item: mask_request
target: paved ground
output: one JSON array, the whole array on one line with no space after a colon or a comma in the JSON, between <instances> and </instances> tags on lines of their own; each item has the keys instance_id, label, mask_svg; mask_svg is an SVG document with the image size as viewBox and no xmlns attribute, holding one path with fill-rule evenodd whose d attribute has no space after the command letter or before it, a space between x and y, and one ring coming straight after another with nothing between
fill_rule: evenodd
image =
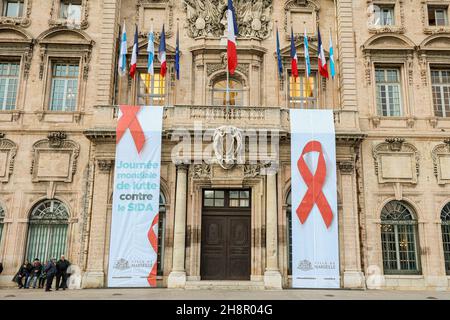
<instances>
[{"instance_id":1,"label":"paved ground","mask_svg":"<svg viewBox=\"0 0 450 320\"><path fill-rule=\"evenodd\" d=\"M180 290L158 289L92 289L59 291L45 292L40 289L0 289L0 300L15 300L19 299L30 300L51 300L55 299L74 300L92 300L96 299L109 300L203 300L277 300L281 299L290 300L321 300L325 299L330 300L336 299L351 300L414 300L419 299L424 300L428 299L435 300L450 300L450 292L426 291L392 291L370 290L366 291L360 290L294 290L272 291L220 290Z\"/></svg>"}]
</instances>

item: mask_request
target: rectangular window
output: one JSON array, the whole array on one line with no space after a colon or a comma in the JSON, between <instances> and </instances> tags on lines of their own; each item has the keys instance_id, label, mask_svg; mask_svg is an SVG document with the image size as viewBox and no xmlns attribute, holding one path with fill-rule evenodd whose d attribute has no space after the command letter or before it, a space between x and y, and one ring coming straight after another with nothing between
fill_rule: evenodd
<instances>
[{"instance_id":1,"label":"rectangular window","mask_svg":"<svg viewBox=\"0 0 450 320\"><path fill-rule=\"evenodd\" d=\"M223 191L208 190L204 190L204 206L207 207L224 207L225 205L225 192Z\"/></svg>"},{"instance_id":2,"label":"rectangular window","mask_svg":"<svg viewBox=\"0 0 450 320\"><path fill-rule=\"evenodd\" d=\"M450 117L450 69L432 69L431 71L432 93L435 116L440 117Z\"/></svg>"},{"instance_id":3,"label":"rectangular window","mask_svg":"<svg viewBox=\"0 0 450 320\"><path fill-rule=\"evenodd\" d=\"M49 109L52 111L75 111L77 102L78 92L79 64L75 63L54 63L52 67L51 89Z\"/></svg>"},{"instance_id":4,"label":"rectangular window","mask_svg":"<svg viewBox=\"0 0 450 320\"><path fill-rule=\"evenodd\" d=\"M61 3L60 8L60 12L59 17L62 19L75 21L79 22L81 19L82 4L81 0L62 0Z\"/></svg>"},{"instance_id":5,"label":"rectangular window","mask_svg":"<svg viewBox=\"0 0 450 320\"><path fill-rule=\"evenodd\" d=\"M396 68L375 68L376 88L376 96L378 112L379 115L388 117L391 116L401 116L401 93L400 70Z\"/></svg>"},{"instance_id":6,"label":"rectangular window","mask_svg":"<svg viewBox=\"0 0 450 320\"><path fill-rule=\"evenodd\" d=\"M288 90L289 94L289 103L291 107L298 108L316 108L317 104L317 97L316 72L312 72L307 82L305 74L299 74L299 77L296 78L290 75L288 84L289 86Z\"/></svg>"},{"instance_id":7,"label":"rectangular window","mask_svg":"<svg viewBox=\"0 0 450 320\"><path fill-rule=\"evenodd\" d=\"M21 17L23 14L23 5L24 1L22 0L4 0L3 3L3 16L10 17Z\"/></svg>"},{"instance_id":8,"label":"rectangular window","mask_svg":"<svg viewBox=\"0 0 450 320\"><path fill-rule=\"evenodd\" d=\"M429 26L444 26L448 25L448 7L438 6L428 6L428 18Z\"/></svg>"},{"instance_id":9,"label":"rectangular window","mask_svg":"<svg viewBox=\"0 0 450 320\"><path fill-rule=\"evenodd\" d=\"M138 95L138 105L150 105L160 106L164 105L165 101L165 80L159 73L155 72L153 76L147 73L139 73L138 83L139 87L137 95Z\"/></svg>"},{"instance_id":10,"label":"rectangular window","mask_svg":"<svg viewBox=\"0 0 450 320\"><path fill-rule=\"evenodd\" d=\"M249 207L250 203L250 192L248 191L230 191L229 194L229 206L232 207Z\"/></svg>"},{"instance_id":11,"label":"rectangular window","mask_svg":"<svg viewBox=\"0 0 450 320\"><path fill-rule=\"evenodd\" d=\"M19 75L20 66L19 62L0 62L0 110L14 110L16 107L17 89L18 91Z\"/></svg>"},{"instance_id":12,"label":"rectangular window","mask_svg":"<svg viewBox=\"0 0 450 320\"><path fill-rule=\"evenodd\" d=\"M375 25L382 26L390 26L395 24L394 17L395 15L394 10L394 6L379 6L379 10L375 10Z\"/></svg>"}]
</instances>

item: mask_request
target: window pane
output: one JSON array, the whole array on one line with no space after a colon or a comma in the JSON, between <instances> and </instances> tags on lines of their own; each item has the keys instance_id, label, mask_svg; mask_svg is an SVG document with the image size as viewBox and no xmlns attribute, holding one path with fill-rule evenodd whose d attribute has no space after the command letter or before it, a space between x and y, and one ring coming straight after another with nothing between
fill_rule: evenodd
<instances>
[{"instance_id":1,"label":"window pane","mask_svg":"<svg viewBox=\"0 0 450 320\"><path fill-rule=\"evenodd\" d=\"M401 116L401 98L400 77L398 69L390 69L378 68L375 70L376 86L376 95L377 107L378 111L381 116Z\"/></svg>"},{"instance_id":2,"label":"window pane","mask_svg":"<svg viewBox=\"0 0 450 320\"><path fill-rule=\"evenodd\" d=\"M239 192L237 191L230 191L230 198L234 199L239 198Z\"/></svg>"},{"instance_id":3,"label":"window pane","mask_svg":"<svg viewBox=\"0 0 450 320\"><path fill-rule=\"evenodd\" d=\"M317 105L316 92L317 91L316 84L316 73L312 72L309 78L308 77L309 81L306 81L306 75L299 70L299 77L296 78L292 76L289 76L289 102L291 106L298 107L306 107L313 108Z\"/></svg>"},{"instance_id":4,"label":"window pane","mask_svg":"<svg viewBox=\"0 0 450 320\"><path fill-rule=\"evenodd\" d=\"M0 62L0 110L12 110L16 108L16 101L18 86L19 66L19 62Z\"/></svg>"},{"instance_id":5,"label":"window pane","mask_svg":"<svg viewBox=\"0 0 450 320\"><path fill-rule=\"evenodd\" d=\"M214 198L214 191L206 190L205 193L205 198Z\"/></svg>"},{"instance_id":6,"label":"window pane","mask_svg":"<svg viewBox=\"0 0 450 320\"><path fill-rule=\"evenodd\" d=\"M21 17L23 14L23 2L21 1L5 1L4 14L4 16L11 17Z\"/></svg>"},{"instance_id":7,"label":"window pane","mask_svg":"<svg viewBox=\"0 0 450 320\"><path fill-rule=\"evenodd\" d=\"M165 80L156 70L154 75L146 73L140 73L139 76L138 105L164 105L165 97Z\"/></svg>"},{"instance_id":8,"label":"window pane","mask_svg":"<svg viewBox=\"0 0 450 320\"><path fill-rule=\"evenodd\" d=\"M78 82L79 66L78 64L58 63L54 63L53 65L51 86L50 105L50 110L55 111L74 111L76 107L78 92Z\"/></svg>"},{"instance_id":9,"label":"window pane","mask_svg":"<svg viewBox=\"0 0 450 320\"><path fill-rule=\"evenodd\" d=\"M243 106L243 87L241 83L235 80L231 79L229 81L229 86L228 90L229 94L229 105L236 106ZM215 82L213 86L212 97L212 101L214 105L227 105L227 80L220 80Z\"/></svg>"}]
</instances>

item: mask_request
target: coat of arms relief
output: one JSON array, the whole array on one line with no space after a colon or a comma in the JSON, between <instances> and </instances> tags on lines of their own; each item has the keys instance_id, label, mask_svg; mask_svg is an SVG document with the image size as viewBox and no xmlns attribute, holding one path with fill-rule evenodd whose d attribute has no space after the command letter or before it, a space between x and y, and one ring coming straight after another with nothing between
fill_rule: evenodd
<instances>
[{"instance_id":1,"label":"coat of arms relief","mask_svg":"<svg viewBox=\"0 0 450 320\"><path fill-rule=\"evenodd\" d=\"M193 38L200 37L223 37L227 28L227 0L183 0L183 4L187 14L187 25L188 35ZM271 17L273 9L273 0L235 0L234 3L240 37L254 37L260 39L266 39L270 34L272 30L272 26Z\"/></svg>"}]
</instances>

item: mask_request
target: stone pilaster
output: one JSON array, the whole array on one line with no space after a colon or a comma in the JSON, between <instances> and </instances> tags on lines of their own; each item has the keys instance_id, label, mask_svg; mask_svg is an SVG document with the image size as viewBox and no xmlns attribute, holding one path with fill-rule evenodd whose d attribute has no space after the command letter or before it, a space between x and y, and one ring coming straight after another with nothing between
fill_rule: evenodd
<instances>
[{"instance_id":1,"label":"stone pilaster","mask_svg":"<svg viewBox=\"0 0 450 320\"><path fill-rule=\"evenodd\" d=\"M175 208L174 238L173 247L173 254L172 269L168 279L168 288L184 288L186 283L185 258L186 219L187 199L187 178L188 166L184 165L179 165L177 168L177 172Z\"/></svg>"},{"instance_id":2,"label":"stone pilaster","mask_svg":"<svg viewBox=\"0 0 450 320\"><path fill-rule=\"evenodd\" d=\"M277 233L278 227L277 216L278 218L277 207L277 184L276 173L270 171L266 178L266 269L264 275L264 284L266 289L282 289L282 279L278 264L278 237Z\"/></svg>"},{"instance_id":3,"label":"stone pilaster","mask_svg":"<svg viewBox=\"0 0 450 320\"><path fill-rule=\"evenodd\" d=\"M94 200L92 206L90 229L89 248L86 273L83 275L82 288L99 288L105 286L105 271L104 269L106 252L107 210L109 193L110 175L114 162L112 159L97 159L95 167L95 171L93 197Z\"/></svg>"},{"instance_id":4,"label":"stone pilaster","mask_svg":"<svg viewBox=\"0 0 450 320\"><path fill-rule=\"evenodd\" d=\"M343 273L343 284L344 288L365 288L365 278L361 268L361 259L358 216L357 191L355 165L353 160L345 160L338 163L341 180L342 212L342 222L341 231L343 234L343 242L341 245L341 250L344 249L344 256L342 275Z\"/></svg>"}]
</instances>

